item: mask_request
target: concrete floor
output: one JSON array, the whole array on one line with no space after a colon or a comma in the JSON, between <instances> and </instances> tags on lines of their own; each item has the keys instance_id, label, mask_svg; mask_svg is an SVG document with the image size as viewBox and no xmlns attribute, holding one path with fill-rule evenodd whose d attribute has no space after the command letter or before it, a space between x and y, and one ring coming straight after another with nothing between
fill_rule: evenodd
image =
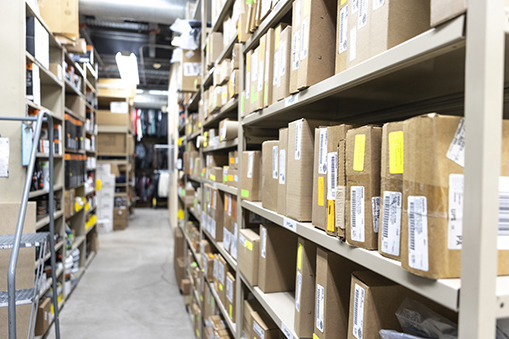
<instances>
[{"instance_id":1,"label":"concrete floor","mask_svg":"<svg viewBox=\"0 0 509 339\"><path fill-rule=\"evenodd\" d=\"M126 230L99 235L100 250L65 305L60 315L61 339L91 339L170 338L189 339L194 338L190 317L186 311L183 299L178 290L173 267L173 236L168 220L168 212L164 209L136 209ZM54 327L46 338L54 338Z\"/></svg>"}]
</instances>

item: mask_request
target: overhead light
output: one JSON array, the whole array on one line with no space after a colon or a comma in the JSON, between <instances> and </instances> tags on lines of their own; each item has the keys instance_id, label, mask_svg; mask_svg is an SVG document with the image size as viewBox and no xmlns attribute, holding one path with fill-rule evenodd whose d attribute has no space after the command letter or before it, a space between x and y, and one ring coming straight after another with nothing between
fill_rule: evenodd
<instances>
[{"instance_id":1,"label":"overhead light","mask_svg":"<svg viewBox=\"0 0 509 339\"><path fill-rule=\"evenodd\" d=\"M138 65L136 56L133 52L129 55L124 55L120 52L118 52L115 57L121 78L127 83L132 84L138 85L139 83Z\"/></svg>"},{"instance_id":2,"label":"overhead light","mask_svg":"<svg viewBox=\"0 0 509 339\"><path fill-rule=\"evenodd\" d=\"M144 90L140 89L136 89L136 94L143 94L144 92Z\"/></svg>"},{"instance_id":3,"label":"overhead light","mask_svg":"<svg viewBox=\"0 0 509 339\"><path fill-rule=\"evenodd\" d=\"M154 63L153 66L155 69L159 69L163 66L159 63Z\"/></svg>"},{"instance_id":4,"label":"overhead light","mask_svg":"<svg viewBox=\"0 0 509 339\"><path fill-rule=\"evenodd\" d=\"M150 95L168 95L168 91L156 90L149 90L148 93Z\"/></svg>"}]
</instances>

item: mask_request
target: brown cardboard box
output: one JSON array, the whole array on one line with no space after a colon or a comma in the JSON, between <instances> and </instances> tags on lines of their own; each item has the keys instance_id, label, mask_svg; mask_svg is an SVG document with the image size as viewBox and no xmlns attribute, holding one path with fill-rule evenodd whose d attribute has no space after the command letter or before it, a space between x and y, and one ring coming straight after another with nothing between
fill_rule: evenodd
<instances>
[{"instance_id":1,"label":"brown cardboard box","mask_svg":"<svg viewBox=\"0 0 509 339\"><path fill-rule=\"evenodd\" d=\"M258 313L263 313L265 312L263 308L259 302L255 299L250 299L248 300L244 300L243 324L243 329L248 339L252 339L255 335L253 328L253 314Z\"/></svg>"},{"instance_id":2,"label":"brown cardboard box","mask_svg":"<svg viewBox=\"0 0 509 339\"><path fill-rule=\"evenodd\" d=\"M207 66L211 67L219 57L221 55L223 48L223 40L222 33L220 32L213 32L211 33L210 33L207 39L206 54L207 52Z\"/></svg>"},{"instance_id":3,"label":"brown cardboard box","mask_svg":"<svg viewBox=\"0 0 509 339\"><path fill-rule=\"evenodd\" d=\"M175 268L175 272L177 283L180 289L181 285L180 283L185 277L185 258L178 258L177 261L177 265L173 268Z\"/></svg>"},{"instance_id":4,"label":"brown cardboard box","mask_svg":"<svg viewBox=\"0 0 509 339\"><path fill-rule=\"evenodd\" d=\"M65 218L69 218L74 215L75 209L75 191L76 190L73 189L69 190L65 190L64 193L64 214Z\"/></svg>"},{"instance_id":5,"label":"brown cardboard box","mask_svg":"<svg viewBox=\"0 0 509 339\"><path fill-rule=\"evenodd\" d=\"M219 242L223 240L224 206L224 193L208 184L205 184L204 188L206 189L207 204L206 211L207 209L208 222L202 222L204 223L203 227L210 235L215 241Z\"/></svg>"},{"instance_id":6,"label":"brown cardboard box","mask_svg":"<svg viewBox=\"0 0 509 339\"><path fill-rule=\"evenodd\" d=\"M298 93L298 72L300 60L301 40L301 21L300 19L302 15L301 4L305 0L294 0L293 5L292 25L291 52L291 64L288 65L290 71L289 94Z\"/></svg>"},{"instance_id":7,"label":"brown cardboard box","mask_svg":"<svg viewBox=\"0 0 509 339\"><path fill-rule=\"evenodd\" d=\"M124 230L128 225L128 211L125 207L123 208L114 208L113 225L113 230Z\"/></svg>"},{"instance_id":8,"label":"brown cardboard box","mask_svg":"<svg viewBox=\"0 0 509 339\"><path fill-rule=\"evenodd\" d=\"M238 169L238 151L236 150L234 151L232 151L228 152L228 166L232 169Z\"/></svg>"},{"instance_id":9,"label":"brown cardboard box","mask_svg":"<svg viewBox=\"0 0 509 339\"><path fill-rule=\"evenodd\" d=\"M378 250L381 255L400 261L401 228L403 192L403 138L403 122L388 123L383 125L382 137L381 179L380 226Z\"/></svg>"},{"instance_id":10,"label":"brown cardboard box","mask_svg":"<svg viewBox=\"0 0 509 339\"><path fill-rule=\"evenodd\" d=\"M290 73L291 65L292 27L290 26L284 27L282 23L276 27L275 34L275 41L274 45L275 49L274 58L274 71L273 94L273 99L272 103L282 100L290 95L289 86L290 88Z\"/></svg>"},{"instance_id":11,"label":"brown cardboard box","mask_svg":"<svg viewBox=\"0 0 509 339\"><path fill-rule=\"evenodd\" d=\"M347 206L346 221L346 242L351 245L371 250L376 250L378 246L378 235L380 200L380 165L382 128L369 125L347 131L346 154L347 196L346 202Z\"/></svg>"},{"instance_id":12,"label":"brown cardboard box","mask_svg":"<svg viewBox=\"0 0 509 339\"><path fill-rule=\"evenodd\" d=\"M327 231L327 214L328 205L327 196L327 174L328 170L327 165L327 127L315 128L314 149L313 184L312 213L312 225L321 229Z\"/></svg>"},{"instance_id":13,"label":"brown cardboard box","mask_svg":"<svg viewBox=\"0 0 509 339\"><path fill-rule=\"evenodd\" d=\"M206 167L212 168L213 167L218 167L227 166L228 164L228 159L226 155L222 154L221 155L217 154L207 154L206 159Z\"/></svg>"},{"instance_id":14,"label":"brown cardboard box","mask_svg":"<svg viewBox=\"0 0 509 339\"><path fill-rule=\"evenodd\" d=\"M220 182L221 184L223 177L223 168L221 167L213 167L209 169L209 180L211 180L213 182Z\"/></svg>"},{"instance_id":15,"label":"brown cardboard box","mask_svg":"<svg viewBox=\"0 0 509 339\"><path fill-rule=\"evenodd\" d=\"M346 338L348 329L348 318L350 299L351 273L361 269L361 267L345 258L318 247L316 261L316 298L314 332L313 338L323 339L340 338Z\"/></svg>"},{"instance_id":16,"label":"brown cardboard box","mask_svg":"<svg viewBox=\"0 0 509 339\"><path fill-rule=\"evenodd\" d=\"M242 155L242 161L245 166L242 166L241 197L249 201L261 201L261 179L262 175L261 164L261 151L245 151Z\"/></svg>"},{"instance_id":17,"label":"brown cardboard box","mask_svg":"<svg viewBox=\"0 0 509 339\"><path fill-rule=\"evenodd\" d=\"M126 140L126 133L99 133L97 136L97 148L99 154L116 153L126 153L127 149Z\"/></svg>"},{"instance_id":18,"label":"brown cardboard box","mask_svg":"<svg viewBox=\"0 0 509 339\"><path fill-rule=\"evenodd\" d=\"M179 227L175 227L174 232L174 264L175 266L178 258L183 258L185 254L185 240L184 235L181 228Z\"/></svg>"},{"instance_id":19,"label":"brown cardboard box","mask_svg":"<svg viewBox=\"0 0 509 339\"><path fill-rule=\"evenodd\" d=\"M236 321L236 280L234 276L231 272L228 272L226 276L226 309L231 320L235 323Z\"/></svg>"},{"instance_id":20,"label":"brown cardboard box","mask_svg":"<svg viewBox=\"0 0 509 339\"><path fill-rule=\"evenodd\" d=\"M265 34L260 39L260 44L255 50L252 57L251 64L252 69L251 74L251 111L256 111L263 108L263 98L264 92L263 88L264 80L264 72L265 44Z\"/></svg>"},{"instance_id":21,"label":"brown cardboard box","mask_svg":"<svg viewBox=\"0 0 509 339\"><path fill-rule=\"evenodd\" d=\"M298 338L312 338L313 330L314 326L315 304L316 264L316 251L317 245L311 241L304 238L298 237L297 261L297 265L295 285L295 313L294 328Z\"/></svg>"},{"instance_id":22,"label":"brown cardboard box","mask_svg":"<svg viewBox=\"0 0 509 339\"><path fill-rule=\"evenodd\" d=\"M277 204L279 180L278 171L278 161L279 153L278 149L279 141L265 141L262 145L262 164L263 168L262 173L262 206L272 211L277 211Z\"/></svg>"},{"instance_id":23,"label":"brown cardboard box","mask_svg":"<svg viewBox=\"0 0 509 339\"><path fill-rule=\"evenodd\" d=\"M239 69L240 61L240 55L242 52L242 44L240 43L235 43L232 51L231 68L233 70L237 70Z\"/></svg>"},{"instance_id":24,"label":"brown cardboard box","mask_svg":"<svg viewBox=\"0 0 509 339\"><path fill-rule=\"evenodd\" d=\"M313 178L313 161L314 129L321 125L327 125L331 122L314 120L299 119L290 123L288 129L287 180L292 185L287 185L286 198L286 216L299 221L312 221L312 216L313 181L309 179Z\"/></svg>"},{"instance_id":25,"label":"brown cardboard box","mask_svg":"<svg viewBox=\"0 0 509 339\"><path fill-rule=\"evenodd\" d=\"M286 180L288 159L287 155L288 145L288 128L281 128L279 131L279 171L277 203L277 213L282 215L286 215Z\"/></svg>"},{"instance_id":26,"label":"brown cardboard box","mask_svg":"<svg viewBox=\"0 0 509 339\"><path fill-rule=\"evenodd\" d=\"M205 288L204 299L203 315L204 319L206 319L213 315L215 315L218 313L217 308L217 303L215 302L214 297L208 285L207 284Z\"/></svg>"},{"instance_id":27,"label":"brown cardboard box","mask_svg":"<svg viewBox=\"0 0 509 339\"><path fill-rule=\"evenodd\" d=\"M209 281L213 281L214 277L214 262L215 264L214 258L214 254L208 253L204 258L205 261L204 266L204 272L205 276Z\"/></svg>"},{"instance_id":28,"label":"brown cardboard box","mask_svg":"<svg viewBox=\"0 0 509 339\"><path fill-rule=\"evenodd\" d=\"M77 39L80 37L79 30L79 7L78 0L62 1L64 0L39 0L38 2L40 14L44 21L52 32L55 34L61 34L72 39Z\"/></svg>"},{"instance_id":29,"label":"brown cardboard box","mask_svg":"<svg viewBox=\"0 0 509 339\"><path fill-rule=\"evenodd\" d=\"M252 88L251 90L252 68L253 68L252 61L256 59L253 55L253 51L251 50L246 53L246 64L245 87L245 94L242 100L241 105L241 110L242 116L249 115L252 111L251 106Z\"/></svg>"},{"instance_id":30,"label":"brown cardboard box","mask_svg":"<svg viewBox=\"0 0 509 339\"><path fill-rule=\"evenodd\" d=\"M236 0L240 2L240 11L238 27L238 39L239 43L244 43L251 37L251 33L249 31L249 22L248 17L249 9L247 4L246 1L240 0Z\"/></svg>"},{"instance_id":31,"label":"brown cardboard box","mask_svg":"<svg viewBox=\"0 0 509 339\"><path fill-rule=\"evenodd\" d=\"M275 30L271 27L267 32L265 36L265 61L264 72L263 107L266 107L272 103L273 99L273 94L274 60L274 52L275 34Z\"/></svg>"},{"instance_id":32,"label":"brown cardboard box","mask_svg":"<svg viewBox=\"0 0 509 339\"><path fill-rule=\"evenodd\" d=\"M51 324L52 319L51 306L51 298L43 298L39 303L38 308L35 329L35 336L40 336L44 335L49 328Z\"/></svg>"},{"instance_id":33,"label":"brown cardboard box","mask_svg":"<svg viewBox=\"0 0 509 339\"><path fill-rule=\"evenodd\" d=\"M238 134L239 122L237 121L232 120L228 119L223 119L225 120L220 121L219 128L220 137L220 141L231 140L237 138Z\"/></svg>"},{"instance_id":34,"label":"brown cardboard box","mask_svg":"<svg viewBox=\"0 0 509 339\"><path fill-rule=\"evenodd\" d=\"M220 68L220 76L219 83L222 84L228 82L231 72L231 60L229 59L225 59L221 62L222 63L216 67Z\"/></svg>"},{"instance_id":35,"label":"brown cardboard box","mask_svg":"<svg viewBox=\"0 0 509 339\"><path fill-rule=\"evenodd\" d=\"M186 296L191 294L191 282L187 277L186 279L182 279L180 283L180 290L181 290L183 295Z\"/></svg>"},{"instance_id":36,"label":"brown cardboard box","mask_svg":"<svg viewBox=\"0 0 509 339\"><path fill-rule=\"evenodd\" d=\"M238 69L234 69L231 73L230 78L228 82L228 91L229 99L233 98L238 96L240 83L239 74L240 74Z\"/></svg>"},{"instance_id":37,"label":"brown cardboard box","mask_svg":"<svg viewBox=\"0 0 509 339\"><path fill-rule=\"evenodd\" d=\"M373 0L367 0L364 2L359 2L358 8L354 8L353 4L348 6L348 26L347 39L348 41L347 52L346 69L350 68L370 58L370 28L373 12L372 10L373 6Z\"/></svg>"},{"instance_id":38,"label":"brown cardboard box","mask_svg":"<svg viewBox=\"0 0 509 339\"><path fill-rule=\"evenodd\" d=\"M216 254L215 257L217 266L216 287L216 291L221 301L222 305L226 305L226 274L230 271L229 266L226 262L224 258L220 254Z\"/></svg>"},{"instance_id":39,"label":"brown cardboard box","mask_svg":"<svg viewBox=\"0 0 509 339\"><path fill-rule=\"evenodd\" d=\"M333 75L335 67L335 51L337 8L337 2L325 0L309 0L305 1L301 0L301 46L299 58L298 82L297 85L299 90L309 87Z\"/></svg>"},{"instance_id":40,"label":"brown cardboard box","mask_svg":"<svg viewBox=\"0 0 509 339\"><path fill-rule=\"evenodd\" d=\"M252 286L258 286L258 280L259 250L260 236L250 229L241 229L239 232L238 257L238 266L240 270L246 279L248 283Z\"/></svg>"},{"instance_id":41,"label":"brown cardboard box","mask_svg":"<svg viewBox=\"0 0 509 339\"><path fill-rule=\"evenodd\" d=\"M201 79L201 55L197 51L187 50L182 50L182 60L181 65L179 68L179 77L181 80L181 86L180 90L183 91L196 92L196 87L195 82L199 79Z\"/></svg>"},{"instance_id":42,"label":"brown cardboard box","mask_svg":"<svg viewBox=\"0 0 509 339\"><path fill-rule=\"evenodd\" d=\"M261 290L265 293L292 291L295 287L295 272L297 245L297 234L277 225L266 223L260 226L260 253L258 273L258 284Z\"/></svg>"},{"instance_id":43,"label":"brown cardboard box","mask_svg":"<svg viewBox=\"0 0 509 339\"><path fill-rule=\"evenodd\" d=\"M434 27L455 17L466 12L467 6L467 0L431 0L430 9L430 23L432 27Z\"/></svg>"},{"instance_id":44,"label":"brown cardboard box","mask_svg":"<svg viewBox=\"0 0 509 339\"><path fill-rule=\"evenodd\" d=\"M336 74L340 73L346 69L346 62L348 54L348 33L349 35L348 26L348 8L353 6L352 5L349 0L337 1L337 11L336 44L335 73Z\"/></svg>"},{"instance_id":45,"label":"brown cardboard box","mask_svg":"<svg viewBox=\"0 0 509 339\"><path fill-rule=\"evenodd\" d=\"M282 339L283 337L282 333L279 328L269 315L264 312L253 312L251 316L253 320L253 330L254 338L275 339Z\"/></svg>"}]
</instances>

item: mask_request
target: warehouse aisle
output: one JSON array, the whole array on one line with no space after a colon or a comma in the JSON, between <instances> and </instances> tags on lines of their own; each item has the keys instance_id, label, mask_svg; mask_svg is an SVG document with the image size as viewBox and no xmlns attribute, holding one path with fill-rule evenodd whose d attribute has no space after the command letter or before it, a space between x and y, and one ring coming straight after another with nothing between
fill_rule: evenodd
<instances>
[{"instance_id":1,"label":"warehouse aisle","mask_svg":"<svg viewBox=\"0 0 509 339\"><path fill-rule=\"evenodd\" d=\"M61 339L93 339L169 338L189 339L194 338L190 316L186 313L183 299L178 290L173 267L173 236L168 221L168 210L137 209L126 230L100 235L100 250L61 313ZM47 338L55 338L53 327Z\"/></svg>"}]
</instances>

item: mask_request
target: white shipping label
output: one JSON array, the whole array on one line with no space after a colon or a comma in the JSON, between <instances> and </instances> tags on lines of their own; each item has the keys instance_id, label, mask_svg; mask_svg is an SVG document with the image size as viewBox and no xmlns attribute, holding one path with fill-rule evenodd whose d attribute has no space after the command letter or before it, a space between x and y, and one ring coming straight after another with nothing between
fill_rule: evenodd
<instances>
[{"instance_id":1,"label":"white shipping label","mask_svg":"<svg viewBox=\"0 0 509 339\"><path fill-rule=\"evenodd\" d=\"M233 199L231 195L229 199L228 198L227 207L227 212L228 216L232 216L232 199Z\"/></svg>"},{"instance_id":2,"label":"white shipping label","mask_svg":"<svg viewBox=\"0 0 509 339\"><path fill-rule=\"evenodd\" d=\"M279 76L281 77L285 75L286 69L286 57L287 51L286 53L287 46L287 42L286 40L280 42L280 72ZM278 81L278 86L280 86L281 82L282 81Z\"/></svg>"},{"instance_id":3,"label":"white shipping label","mask_svg":"<svg viewBox=\"0 0 509 339\"><path fill-rule=\"evenodd\" d=\"M263 58L259 63L258 72L259 70L260 76L258 77L258 81L257 90L259 92L263 90L264 76L264 63Z\"/></svg>"},{"instance_id":4,"label":"white shipping label","mask_svg":"<svg viewBox=\"0 0 509 339\"><path fill-rule=\"evenodd\" d=\"M279 77L280 63L280 58L279 54L280 52L279 50L275 52L274 56L273 75L273 80L272 82L273 86L276 86L278 82Z\"/></svg>"},{"instance_id":5,"label":"white shipping label","mask_svg":"<svg viewBox=\"0 0 509 339\"><path fill-rule=\"evenodd\" d=\"M301 17L301 2L302 1L299 0L295 1L295 6L294 8L296 9L295 14L294 12L295 18L294 27L296 28L300 25Z\"/></svg>"},{"instance_id":6,"label":"white shipping label","mask_svg":"<svg viewBox=\"0 0 509 339\"><path fill-rule=\"evenodd\" d=\"M300 271L297 271L296 274L296 281L295 300L295 305L297 312L300 312L300 303L301 295L302 279L302 275Z\"/></svg>"},{"instance_id":7,"label":"white shipping label","mask_svg":"<svg viewBox=\"0 0 509 339\"><path fill-rule=\"evenodd\" d=\"M278 179L278 146L273 146L272 159L272 178L274 179Z\"/></svg>"},{"instance_id":8,"label":"white shipping label","mask_svg":"<svg viewBox=\"0 0 509 339\"><path fill-rule=\"evenodd\" d=\"M265 334L264 330L260 327L256 321L253 321L253 329L258 336L261 337L258 339L264 339L264 334Z\"/></svg>"},{"instance_id":9,"label":"white shipping label","mask_svg":"<svg viewBox=\"0 0 509 339\"><path fill-rule=\"evenodd\" d=\"M500 250L509 250L509 177L499 177L499 224L498 243L497 248Z\"/></svg>"},{"instance_id":10,"label":"white shipping label","mask_svg":"<svg viewBox=\"0 0 509 339\"><path fill-rule=\"evenodd\" d=\"M293 334L292 336L291 332L283 322L281 322L281 330L287 339L293 339Z\"/></svg>"},{"instance_id":11,"label":"white shipping label","mask_svg":"<svg viewBox=\"0 0 509 339\"><path fill-rule=\"evenodd\" d=\"M233 304L233 282L227 275L226 280L226 295L229 302Z\"/></svg>"},{"instance_id":12,"label":"white shipping label","mask_svg":"<svg viewBox=\"0 0 509 339\"><path fill-rule=\"evenodd\" d=\"M359 0L351 0L352 4L352 14L354 14L358 11L359 7Z\"/></svg>"},{"instance_id":13,"label":"white shipping label","mask_svg":"<svg viewBox=\"0 0 509 339\"><path fill-rule=\"evenodd\" d=\"M412 268L424 271L428 271L429 267L428 246L427 211L427 198L424 196L408 196L408 244L409 266Z\"/></svg>"},{"instance_id":14,"label":"white shipping label","mask_svg":"<svg viewBox=\"0 0 509 339\"><path fill-rule=\"evenodd\" d=\"M350 208L351 218L351 238L353 241L364 242L365 240L365 226L364 213L365 209L364 196L364 186L351 186L351 204Z\"/></svg>"},{"instance_id":15,"label":"white shipping label","mask_svg":"<svg viewBox=\"0 0 509 339\"><path fill-rule=\"evenodd\" d=\"M285 174L286 156L286 151L285 149L281 149L279 152L279 184L285 184Z\"/></svg>"},{"instance_id":16,"label":"white shipping label","mask_svg":"<svg viewBox=\"0 0 509 339\"><path fill-rule=\"evenodd\" d=\"M285 98L285 107L291 106L292 105L298 103L299 99L299 93L297 93Z\"/></svg>"},{"instance_id":17,"label":"white shipping label","mask_svg":"<svg viewBox=\"0 0 509 339\"><path fill-rule=\"evenodd\" d=\"M308 16L303 20L302 25L302 36L301 41L300 60L301 60L305 59L308 55L309 39L309 29L310 31L309 22L309 16Z\"/></svg>"},{"instance_id":18,"label":"white shipping label","mask_svg":"<svg viewBox=\"0 0 509 339\"><path fill-rule=\"evenodd\" d=\"M324 287L319 284L317 284L316 303L316 326L323 334L324 330Z\"/></svg>"},{"instance_id":19,"label":"white shipping label","mask_svg":"<svg viewBox=\"0 0 509 339\"><path fill-rule=\"evenodd\" d=\"M217 240L216 237L216 221L214 219L210 218L210 232L212 236L215 240Z\"/></svg>"},{"instance_id":20,"label":"white shipping label","mask_svg":"<svg viewBox=\"0 0 509 339\"><path fill-rule=\"evenodd\" d=\"M254 154L255 153L251 152L249 153L248 154L248 161L247 174L247 178L252 178L253 173L253 169L254 163L253 165L254 158Z\"/></svg>"},{"instance_id":21,"label":"white shipping label","mask_svg":"<svg viewBox=\"0 0 509 339\"><path fill-rule=\"evenodd\" d=\"M320 131L319 149L319 153L318 162L319 160L318 169L318 173L323 175L327 173L327 129L325 128L321 128Z\"/></svg>"},{"instance_id":22,"label":"white shipping label","mask_svg":"<svg viewBox=\"0 0 509 339\"><path fill-rule=\"evenodd\" d=\"M214 260L214 270L213 275L216 280L220 279L218 277L218 270L219 262L216 260Z\"/></svg>"},{"instance_id":23,"label":"white shipping label","mask_svg":"<svg viewBox=\"0 0 509 339\"><path fill-rule=\"evenodd\" d=\"M245 237L241 234L239 234L239 243L244 247L246 247L246 241Z\"/></svg>"},{"instance_id":24,"label":"white shipping label","mask_svg":"<svg viewBox=\"0 0 509 339\"><path fill-rule=\"evenodd\" d=\"M219 280L222 285L225 285L225 265L221 262L219 262L218 270Z\"/></svg>"},{"instance_id":25,"label":"white shipping label","mask_svg":"<svg viewBox=\"0 0 509 339\"><path fill-rule=\"evenodd\" d=\"M183 65L183 72L185 77L189 77L198 76L201 74L201 64L200 62L196 63L188 62L184 62Z\"/></svg>"},{"instance_id":26,"label":"white shipping label","mask_svg":"<svg viewBox=\"0 0 509 339\"><path fill-rule=\"evenodd\" d=\"M347 47L347 37L348 15L348 5L345 5L340 11L340 19L339 17L340 23L339 27L340 26L338 34L339 41L338 48L338 54L340 54L346 51Z\"/></svg>"},{"instance_id":27,"label":"white shipping label","mask_svg":"<svg viewBox=\"0 0 509 339\"><path fill-rule=\"evenodd\" d=\"M4 138L0 138L0 177L9 177L9 165L10 149L9 138L7 137L2 137Z\"/></svg>"},{"instance_id":28,"label":"white shipping label","mask_svg":"<svg viewBox=\"0 0 509 339\"><path fill-rule=\"evenodd\" d=\"M373 11L374 11L383 6L384 4L384 0L373 0Z\"/></svg>"},{"instance_id":29,"label":"white shipping label","mask_svg":"<svg viewBox=\"0 0 509 339\"><path fill-rule=\"evenodd\" d=\"M449 188L448 211L448 249L462 249L462 236L463 214L463 203L464 181L464 176L461 174L449 174Z\"/></svg>"},{"instance_id":30,"label":"white shipping label","mask_svg":"<svg viewBox=\"0 0 509 339\"><path fill-rule=\"evenodd\" d=\"M264 82L269 82L269 50L270 49L266 48L265 59L265 63L264 70L265 68Z\"/></svg>"},{"instance_id":31,"label":"white shipping label","mask_svg":"<svg viewBox=\"0 0 509 339\"><path fill-rule=\"evenodd\" d=\"M401 221L402 193L398 192L384 191L383 196L383 203L382 238L381 250L385 253L398 256L400 252L400 241Z\"/></svg>"},{"instance_id":32,"label":"white shipping label","mask_svg":"<svg viewBox=\"0 0 509 339\"><path fill-rule=\"evenodd\" d=\"M372 197L372 208L373 224L373 228L375 233L378 233L379 227L380 206L380 197Z\"/></svg>"},{"instance_id":33,"label":"white shipping label","mask_svg":"<svg viewBox=\"0 0 509 339\"><path fill-rule=\"evenodd\" d=\"M230 247L231 245L230 252L231 256L236 260L237 260L237 223L235 223L234 233L231 237L230 243L231 242Z\"/></svg>"},{"instance_id":34,"label":"white shipping label","mask_svg":"<svg viewBox=\"0 0 509 339\"><path fill-rule=\"evenodd\" d=\"M246 100L250 99L250 72L247 72L246 75L246 88L245 93L246 91L245 98Z\"/></svg>"},{"instance_id":35,"label":"white shipping label","mask_svg":"<svg viewBox=\"0 0 509 339\"><path fill-rule=\"evenodd\" d=\"M366 25L367 21L367 4L368 0L359 0L359 6L358 25L358 29L360 29L364 27Z\"/></svg>"},{"instance_id":36,"label":"white shipping label","mask_svg":"<svg viewBox=\"0 0 509 339\"><path fill-rule=\"evenodd\" d=\"M266 250L267 232L266 228L262 228L261 237L261 256L262 258L266 258Z\"/></svg>"},{"instance_id":37,"label":"white shipping label","mask_svg":"<svg viewBox=\"0 0 509 339\"><path fill-rule=\"evenodd\" d=\"M451 160L464 168L465 146L465 123L464 119L461 119L458 126L453 139L451 143L446 156Z\"/></svg>"},{"instance_id":38,"label":"white shipping label","mask_svg":"<svg viewBox=\"0 0 509 339\"><path fill-rule=\"evenodd\" d=\"M295 160L300 160L301 156L301 149L302 129L302 120L298 120L296 123L295 146Z\"/></svg>"},{"instance_id":39,"label":"white shipping label","mask_svg":"<svg viewBox=\"0 0 509 339\"><path fill-rule=\"evenodd\" d=\"M363 325L364 307L365 291L362 287L355 283L354 302L353 328L353 335L358 339L363 339Z\"/></svg>"},{"instance_id":40,"label":"white shipping label","mask_svg":"<svg viewBox=\"0 0 509 339\"><path fill-rule=\"evenodd\" d=\"M251 81L254 82L258 81L257 80L258 74L258 52L254 52L251 57L251 64L252 70L251 68L252 77Z\"/></svg>"},{"instance_id":41,"label":"white shipping label","mask_svg":"<svg viewBox=\"0 0 509 339\"><path fill-rule=\"evenodd\" d=\"M217 207L217 190L214 190L213 193L213 209L215 210Z\"/></svg>"},{"instance_id":42,"label":"white shipping label","mask_svg":"<svg viewBox=\"0 0 509 339\"><path fill-rule=\"evenodd\" d=\"M350 51L349 60L352 61L356 59L356 27L355 27L351 29L350 36Z\"/></svg>"},{"instance_id":43,"label":"white shipping label","mask_svg":"<svg viewBox=\"0 0 509 339\"><path fill-rule=\"evenodd\" d=\"M230 233L227 229L223 227L223 247L227 250L225 251L229 251L230 245Z\"/></svg>"},{"instance_id":44,"label":"white shipping label","mask_svg":"<svg viewBox=\"0 0 509 339\"><path fill-rule=\"evenodd\" d=\"M327 165L328 169L327 174L327 200L336 200L336 196L337 174L337 152L328 152L327 155Z\"/></svg>"},{"instance_id":45,"label":"white shipping label","mask_svg":"<svg viewBox=\"0 0 509 339\"><path fill-rule=\"evenodd\" d=\"M300 31L297 31L293 33L292 54L292 71L298 70L299 66L299 53L300 49L301 33Z\"/></svg>"},{"instance_id":46,"label":"white shipping label","mask_svg":"<svg viewBox=\"0 0 509 339\"><path fill-rule=\"evenodd\" d=\"M284 227L294 232L297 232L297 223L295 220L285 217L284 216L283 223L283 227Z\"/></svg>"}]
</instances>

